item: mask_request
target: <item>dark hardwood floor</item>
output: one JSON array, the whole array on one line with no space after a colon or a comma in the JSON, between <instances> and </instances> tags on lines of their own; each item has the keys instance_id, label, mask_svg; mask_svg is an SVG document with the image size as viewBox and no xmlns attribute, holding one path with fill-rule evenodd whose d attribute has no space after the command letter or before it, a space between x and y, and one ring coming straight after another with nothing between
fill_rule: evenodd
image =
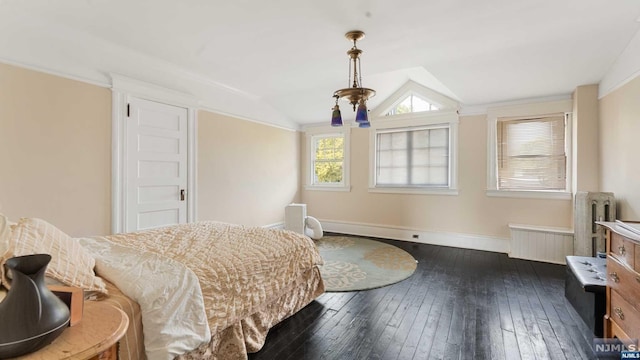
<instances>
[{"instance_id":1,"label":"dark hardwood floor","mask_svg":"<svg viewBox=\"0 0 640 360\"><path fill-rule=\"evenodd\" d=\"M409 278L393 285L367 291L336 293L326 293L290 318L277 325L270 331L263 349L257 353L248 355L250 360L279 359L475 359L595 359L592 349L593 336L564 296L564 266L508 258L505 254L387 240L381 240L395 245L411 253L419 261L417 271Z\"/></svg>"}]
</instances>

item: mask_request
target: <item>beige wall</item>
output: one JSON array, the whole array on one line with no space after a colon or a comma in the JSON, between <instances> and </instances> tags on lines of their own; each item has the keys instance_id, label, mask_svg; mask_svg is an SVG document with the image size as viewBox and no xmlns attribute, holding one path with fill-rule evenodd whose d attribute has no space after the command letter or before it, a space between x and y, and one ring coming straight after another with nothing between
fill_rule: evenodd
<instances>
[{"instance_id":1,"label":"beige wall","mask_svg":"<svg viewBox=\"0 0 640 360\"><path fill-rule=\"evenodd\" d=\"M618 219L640 221L640 76L601 99L600 104L600 185L602 191L609 191L614 193L617 203L617 215Z\"/></svg>"},{"instance_id":2,"label":"beige wall","mask_svg":"<svg viewBox=\"0 0 640 360\"><path fill-rule=\"evenodd\" d=\"M351 161L352 171L352 192L299 191L301 175L307 160L303 150L304 137L297 133L200 110L198 136L198 219L212 219L252 225L265 225L282 221L284 206L291 202L307 202L309 214L320 219L406 228L509 238L508 223L571 227L571 201L500 198L486 196L486 121L484 116L462 116L460 126L459 184L460 194L456 196L380 194L368 192L368 137L366 129L353 129ZM111 183L111 94L108 89L0 63L0 211L14 219L24 216L44 217L74 236L110 233ZM637 187L640 171L638 164L640 123L640 78L601 99L599 106L601 150L597 153L584 141L576 145L580 156L576 165L578 174L584 174L577 180L578 188L614 192L618 200L620 218L640 220L640 192ZM593 113L599 109L593 103L597 86L577 87L575 94L578 114L590 121L578 125L577 131L583 139L591 139L595 130ZM590 160L598 156L600 160L597 166ZM597 180L592 179L594 171L600 174Z\"/></svg>"},{"instance_id":3,"label":"beige wall","mask_svg":"<svg viewBox=\"0 0 640 360\"><path fill-rule=\"evenodd\" d=\"M436 231L452 233L480 235L502 238L510 238L508 223L514 223L560 227L571 227L572 205L571 200L548 200L503 198L486 196L487 161L487 124L486 115L462 117L459 126L459 196L431 195L385 194L368 192L368 155L369 141L368 130L355 128L352 130L351 145L351 180L352 190L348 192L302 191L302 201L308 205L308 214L322 220L327 220L405 228L424 231ZM303 159L303 170L307 164L306 155Z\"/></svg>"},{"instance_id":4,"label":"beige wall","mask_svg":"<svg viewBox=\"0 0 640 360\"><path fill-rule=\"evenodd\" d=\"M300 141L298 132L281 129L200 110L198 117L198 220L214 220L249 225L266 225L282 222L284 217L284 209L287 204L299 201L299 155Z\"/></svg>"},{"instance_id":5,"label":"beige wall","mask_svg":"<svg viewBox=\"0 0 640 360\"><path fill-rule=\"evenodd\" d=\"M598 121L599 117L598 108L598 85L586 85L577 87L573 94L574 102L573 116L574 116L573 130L574 136L573 148L574 152L573 173L573 187L574 191L599 191L599 168L598 139L599 135L598 130Z\"/></svg>"},{"instance_id":6,"label":"beige wall","mask_svg":"<svg viewBox=\"0 0 640 360\"><path fill-rule=\"evenodd\" d=\"M21 217L39 217L51 222L66 232L75 236L110 233L111 188L111 91L104 88L0 63L0 211L15 220Z\"/></svg>"},{"instance_id":7,"label":"beige wall","mask_svg":"<svg viewBox=\"0 0 640 360\"><path fill-rule=\"evenodd\" d=\"M0 63L0 190L0 212L15 220L21 217L39 217L47 220L73 236L109 234L111 227L111 91L105 88ZM291 202L299 202L299 133L206 112L200 110L198 136L198 205L199 219L212 219L250 225L267 225L283 221L284 207Z\"/></svg>"}]
</instances>

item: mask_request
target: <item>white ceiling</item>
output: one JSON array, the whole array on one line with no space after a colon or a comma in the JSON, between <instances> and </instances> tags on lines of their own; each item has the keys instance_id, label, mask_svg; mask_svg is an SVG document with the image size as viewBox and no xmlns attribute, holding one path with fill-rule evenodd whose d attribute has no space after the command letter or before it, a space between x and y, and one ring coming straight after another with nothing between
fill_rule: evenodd
<instances>
[{"instance_id":1,"label":"white ceiling","mask_svg":"<svg viewBox=\"0 0 640 360\"><path fill-rule=\"evenodd\" d=\"M274 0L270 1L168 0L0 0L0 61L33 67L104 85L110 84L110 74L115 73L192 94L204 108L287 127L329 121L333 90L347 86L348 60L346 52L352 44L342 36L349 30L360 29L368 36L357 45L364 51L362 57L363 84L379 93L369 102L372 109L410 79L455 99L465 106L571 94L576 86L599 82L640 28L640 1L636 0L337 0Z\"/></svg>"}]
</instances>

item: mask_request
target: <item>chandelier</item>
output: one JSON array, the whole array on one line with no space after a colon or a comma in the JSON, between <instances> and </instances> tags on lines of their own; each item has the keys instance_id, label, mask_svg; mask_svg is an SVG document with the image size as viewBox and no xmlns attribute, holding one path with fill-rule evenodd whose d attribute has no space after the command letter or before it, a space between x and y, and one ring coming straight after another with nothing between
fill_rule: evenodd
<instances>
[{"instance_id":1,"label":"chandelier","mask_svg":"<svg viewBox=\"0 0 640 360\"><path fill-rule=\"evenodd\" d=\"M361 128L367 128L371 126L368 120L368 112L366 104L367 100L376 94L375 90L362 87L362 79L360 61L360 57L362 50L358 49L356 45L357 41L364 38L365 33L358 30L346 32L345 37L349 40L353 41L353 47L346 53L349 57L349 76L348 83L349 87L337 90L332 94L336 102L333 108L331 123L332 126L342 126L343 124L338 101L340 98L344 98L353 106L353 110L356 111L356 121Z\"/></svg>"}]
</instances>

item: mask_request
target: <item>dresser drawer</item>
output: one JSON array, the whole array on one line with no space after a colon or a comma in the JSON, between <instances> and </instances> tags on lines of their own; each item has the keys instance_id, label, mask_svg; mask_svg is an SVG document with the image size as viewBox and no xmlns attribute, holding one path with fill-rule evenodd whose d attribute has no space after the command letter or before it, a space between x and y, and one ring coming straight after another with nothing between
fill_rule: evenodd
<instances>
[{"instance_id":1,"label":"dresser drawer","mask_svg":"<svg viewBox=\"0 0 640 360\"><path fill-rule=\"evenodd\" d=\"M636 245L632 242L626 239L622 236L612 231L611 236L611 244L609 252L623 263L628 264L629 268L634 268L635 258L635 249Z\"/></svg>"},{"instance_id":2,"label":"dresser drawer","mask_svg":"<svg viewBox=\"0 0 640 360\"><path fill-rule=\"evenodd\" d=\"M640 313L636 310L625 300L622 297L617 291L611 290L610 306L609 311L609 316L631 339L637 339L640 335Z\"/></svg>"},{"instance_id":3,"label":"dresser drawer","mask_svg":"<svg viewBox=\"0 0 640 360\"><path fill-rule=\"evenodd\" d=\"M631 306L640 311L640 275L623 265L613 258L609 258L607 262L607 286L614 290L628 302Z\"/></svg>"}]
</instances>

